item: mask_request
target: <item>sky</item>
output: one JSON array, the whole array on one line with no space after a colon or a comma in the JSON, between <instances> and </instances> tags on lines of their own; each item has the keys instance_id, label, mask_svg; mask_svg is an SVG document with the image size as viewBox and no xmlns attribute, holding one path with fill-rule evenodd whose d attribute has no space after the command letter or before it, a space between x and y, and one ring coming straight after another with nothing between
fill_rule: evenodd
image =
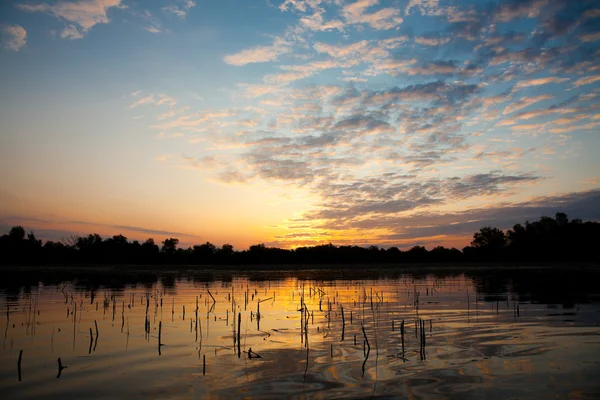
<instances>
[{"instance_id":1,"label":"sky","mask_svg":"<svg viewBox=\"0 0 600 400\"><path fill-rule=\"evenodd\" d=\"M584 220L600 221L600 4L595 0L357 0L57 0L13 0L0 2L0 229L4 232L19 224L47 241L94 232L106 237L122 233L131 240L178 238L183 246L209 241L217 245L229 243L239 250L256 243L289 248L316 244L396 246L404 250L415 245L464 247L480 227L490 225L503 229L561 211Z\"/></svg>"}]
</instances>

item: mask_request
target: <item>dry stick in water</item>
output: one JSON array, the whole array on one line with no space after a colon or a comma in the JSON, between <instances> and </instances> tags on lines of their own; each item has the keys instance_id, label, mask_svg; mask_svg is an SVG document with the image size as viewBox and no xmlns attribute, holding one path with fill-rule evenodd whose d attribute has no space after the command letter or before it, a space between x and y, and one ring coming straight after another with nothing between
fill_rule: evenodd
<instances>
[{"instance_id":1,"label":"dry stick in water","mask_svg":"<svg viewBox=\"0 0 600 400\"><path fill-rule=\"evenodd\" d=\"M405 342L404 338L405 332L405 325L404 320L402 320L400 329L401 331L401 337L402 349L403 357L404 359L405 351Z\"/></svg>"},{"instance_id":2,"label":"dry stick in water","mask_svg":"<svg viewBox=\"0 0 600 400\"><path fill-rule=\"evenodd\" d=\"M208 288L207 287L207 291L211 298L212 298L214 304L215 302L216 304L216 301L214 297Z\"/></svg>"},{"instance_id":3,"label":"dry stick in water","mask_svg":"<svg viewBox=\"0 0 600 400\"><path fill-rule=\"evenodd\" d=\"M61 360L60 356L57 361L58 363L58 372L57 379L60 378L61 374L63 369L67 368L67 366L63 366Z\"/></svg>"},{"instance_id":4,"label":"dry stick in water","mask_svg":"<svg viewBox=\"0 0 600 400\"><path fill-rule=\"evenodd\" d=\"M22 377L21 372L21 365L23 350L20 350L19 354L18 363L17 361L18 373L18 381L20 382Z\"/></svg>"},{"instance_id":5,"label":"dry stick in water","mask_svg":"<svg viewBox=\"0 0 600 400\"><path fill-rule=\"evenodd\" d=\"M423 349L422 330L422 321L420 320L418 321L419 327L419 331L420 349L419 347L420 355L420 360L423 361Z\"/></svg>"},{"instance_id":6,"label":"dry stick in water","mask_svg":"<svg viewBox=\"0 0 600 400\"><path fill-rule=\"evenodd\" d=\"M341 339L342 343L344 341L345 331L345 322L344 311L343 306L340 306L341 310L342 322L342 328Z\"/></svg>"},{"instance_id":7,"label":"dry stick in water","mask_svg":"<svg viewBox=\"0 0 600 400\"><path fill-rule=\"evenodd\" d=\"M369 352L370 350L370 346L365 330L364 326L363 326L361 322L361 326L365 341L366 345L368 349Z\"/></svg>"},{"instance_id":8,"label":"dry stick in water","mask_svg":"<svg viewBox=\"0 0 600 400\"><path fill-rule=\"evenodd\" d=\"M425 322L423 319L422 324L422 330L423 334L422 335L423 345L424 359L426 356L425 352L426 344L426 333Z\"/></svg>"},{"instance_id":9,"label":"dry stick in water","mask_svg":"<svg viewBox=\"0 0 600 400\"><path fill-rule=\"evenodd\" d=\"M203 355L203 375L207 374L206 373L206 357L207 356Z\"/></svg>"},{"instance_id":10,"label":"dry stick in water","mask_svg":"<svg viewBox=\"0 0 600 400\"><path fill-rule=\"evenodd\" d=\"M94 323L95 323L96 336L94 345L93 350L94 352L96 349L96 345L97 347L99 333L98 328L97 322L95 319Z\"/></svg>"},{"instance_id":11,"label":"dry stick in water","mask_svg":"<svg viewBox=\"0 0 600 400\"><path fill-rule=\"evenodd\" d=\"M237 338L238 354L238 358L241 358L241 337L240 339L241 333L241 313L242 312L238 313L238 325Z\"/></svg>"},{"instance_id":12,"label":"dry stick in water","mask_svg":"<svg viewBox=\"0 0 600 400\"><path fill-rule=\"evenodd\" d=\"M162 342L161 341L162 325L162 321L159 321L159 325L158 340L158 349L159 357L161 354L161 346L163 346Z\"/></svg>"},{"instance_id":13,"label":"dry stick in water","mask_svg":"<svg viewBox=\"0 0 600 400\"><path fill-rule=\"evenodd\" d=\"M365 330L365 329L361 322L361 326L365 341L364 342L364 343L367 347L367 352L366 350L365 358L362 365L362 377L364 377L365 370L365 366L369 356L370 352L370 347L367 336Z\"/></svg>"},{"instance_id":14,"label":"dry stick in water","mask_svg":"<svg viewBox=\"0 0 600 400\"><path fill-rule=\"evenodd\" d=\"M197 343L198 339L198 313L199 309L198 302L199 299L197 295L196 297L196 301L195 318L195 333L196 337L195 340Z\"/></svg>"},{"instance_id":15,"label":"dry stick in water","mask_svg":"<svg viewBox=\"0 0 600 400\"><path fill-rule=\"evenodd\" d=\"M92 350L93 341L93 337L92 328L91 327L89 328L90 334L90 341L88 354L91 354Z\"/></svg>"}]
</instances>

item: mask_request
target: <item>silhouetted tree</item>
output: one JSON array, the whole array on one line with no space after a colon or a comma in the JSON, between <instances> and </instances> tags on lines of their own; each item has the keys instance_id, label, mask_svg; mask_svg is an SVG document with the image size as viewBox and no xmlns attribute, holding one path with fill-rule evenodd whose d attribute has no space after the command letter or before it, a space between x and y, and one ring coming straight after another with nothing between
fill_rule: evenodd
<instances>
[{"instance_id":1,"label":"silhouetted tree","mask_svg":"<svg viewBox=\"0 0 600 400\"><path fill-rule=\"evenodd\" d=\"M166 239L162 242L163 244L161 251L166 254L168 255L172 255L176 253L178 242L179 244L179 239L175 238L168 238L170 239Z\"/></svg>"},{"instance_id":2,"label":"silhouetted tree","mask_svg":"<svg viewBox=\"0 0 600 400\"><path fill-rule=\"evenodd\" d=\"M9 233L9 237L14 240L23 240L25 237L25 229L21 226L15 226L10 229Z\"/></svg>"},{"instance_id":3,"label":"silhouetted tree","mask_svg":"<svg viewBox=\"0 0 600 400\"><path fill-rule=\"evenodd\" d=\"M507 241L506 236L503 231L496 228L488 227L484 227L474 234L471 244L473 247L483 249L496 251L502 249L506 245Z\"/></svg>"},{"instance_id":4,"label":"silhouetted tree","mask_svg":"<svg viewBox=\"0 0 600 400\"><path fill-rule=\"evenodd\" d=\"M247 250L235 251L229 243L219 248L210 242L185 248L178 248L179 240L175 238L165 238L161 249L151 237L142 244L136 241L130 242L124 235L115 235L104 240L98 233L85 236L72 236L59 242L48 241L44 244L31 232L27 234L22 226L12 227L8 234L0 236L0 264L75 263L195 264L340 264L375 263L490 261L550 261L587 261L600 262L600 252L597 241L600 236L600 224L595 222L584 222L579 219L569 220L566 214L558 212L554 218L543 216L537 221L515 225L505 233L500 229L487 226L474 233L472 243L461 251L438 246L428 251L424 246L415 246L406 252L392 246L386 250L375 245L365 247L349 245L336 246L331 243L308 247L299 247L294 250L268 247L263 243L250 246Z\"/></svg>"}]
</instances>

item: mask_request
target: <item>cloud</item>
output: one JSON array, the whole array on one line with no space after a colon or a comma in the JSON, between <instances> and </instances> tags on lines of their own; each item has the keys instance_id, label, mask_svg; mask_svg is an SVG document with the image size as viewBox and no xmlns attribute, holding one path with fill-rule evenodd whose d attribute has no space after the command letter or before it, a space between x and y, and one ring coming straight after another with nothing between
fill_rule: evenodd
<instances>
[{"instance_id":1,"label":"cloud","mask_svg":"<svg viewBox=\"0 0 600 400\"><path fill-rule=\"evenodd\" d=\"M146 104L150 104L159 106L166 105L172 107L176 105L177 101L173 98L165 94L157 95L151 94L145 95L140 91L136 91L132 95L135 99L129 106L129 108L134 108Z\"/></svg>"},{"instance_id":2,"label":"cloud","mask_svg":"<svg viewBox=\"0 0 600 400\"><path fill-rule=\"evenodd\" d=\"M72 40L77 39L81 39L85 36L84 35L76 26L72 25L68 25L61 31L60 36L62 38L66 38Z\"/></svg>"},{"instance_id":3,"label":"cloud","mask_svg":"<svg viewBox=\"0 0 600 400\"><path fill-rule=\"evenodd\" d=\"M598 56L595 21L587 9L592 2L577 3L564 0L507 0L468 3L428 0L411 0L398 3L373 0L280 0L277 4L291 22L281 36L273 36L272 42L254 44L224 59L232 66L271 61L262 74L237 85L232 97L236 108L203 108L181 112L174 107L157 116L156 125L165 136L184 131L200 156L173 159L181 166L192 167L224 183L252 185L259 182L279 187L296 186L318 199L299 222L321 235L322 230L370 230L363 237L409 241L436 233L423 225L427 223L450 235L453 231L427 216L435 215L471 234L484 218L483 206L469 210L474 203L505 207L507 199L518 199L554 186L552 174L557 174L556 157L575 162L576 140L584 146L598 119L596 64ZM132 108L158 104L158 96L140 92L132 101ZM581 137L567 138L571 130L587 130ZM462 207L464 214L439 211ZM424 224L411 219L411 215L420 215ZM463 215L470 221L455 220Z\"/></svg>"},{"instance_id":4,"label":"cloud","mask_svg":"<svg viewBox=\"0 0 600 400\"><path fill-rule=\"evenodd\" d=\"M276 38L272 46L259 46L243 50L234 54L225 56L224 61L229 64L237 66L242 66L251 63L257 63L268 62L277 60L279 56L291 51L290 43L280 38Z\"/></svg>"},{"instance_id":5,"label":"cloud","mask_svg":"<svg viewBox=\"0 0 600 400\"><path fill-rule=\"evenodd\" d=\"M586 10L586 12L584 14L585 17L590 18L599 18L600 16L600 8L596 9L592 9Z\"/></svg>"},{"instance_id":6,"label":"cloud","mask_svg":"<svg viewBox=\"0 0 600 400\"><path fill-rule=\"evenodd\" d=\"M569 78L549 77L544 78L540 78L527 80L522 80L517 82L514 87L514 90L516 90L528 87L546 85L552 83L561 83L569 80Z\"/></svg>"},{"instance_id":7,"label":"cloud","mask_svg":"<svg viewBox=\"0 0 600 400\"><path fill-rule=\"evenodd\" d=\"M196 5L195 1L189 0L180 0L175 4L170 5L162 8L164 12L173 14L182 19L186 17L188 11Z\"/></svg>"},{"instance_id":8,"label":"cloud","mask_svg":"<svg viewBox=\"0 0 600 400\"><path fill-rule=\"evenodd\" d=\"M600 40L600 31L598 32L596 32L579 35L578 38L583 42L594 42Z\"/></svg>"},{"instance_id":9,"label":"cloud","mask_svg":"<svg viewBox=\"0 0 600 400\"><path fill-rule=\"evenodd\" d=\"M503 175L496 171L485 174L469 175L461 178L457 177L443 179L415 180L414 177L390 174L386 177L369 177L349 183L321 184L320 188L325 199L324 203L315 210L309 212L303 217L303 221L326 220L319 228L336 230L341 229L359 229L365 227L362 223L366 220L377 221L384 221L400 214L471 197L492 196L508 191L515 185L537 181L541 177L530 175ZM369 228L385 227L385 223L379 226L370 226Z\"/></svg>"},{"instance_id":10,"label":"cloud","mask_svg":"<svg viewBox=\"0 0 600 400\"><path fill-rule=\"evenodd\" d=\"M181 155L181 159L188 167L201 170L213 169L219 166L219 164L214 156L206 156L197 158L183 155Z\"/></svg>"},{"instance_id":11,"label":"cloud","mask_svg":"<svg viewBox=\"0 0 600 400\"><path fill-rule=\"evenodd\" d=\"M479 85L471 84L449 83L439 80L427 83L410 85L400 88L396 87L383 91L377 91L368 93L364 101L367 105L383 104L395 101L436 101L440 103L451 102L461 102L477 91Z\"/></svg>"},{"instance_id":12,"label":"cloud","mask_svg":"<svg viewBox=\"0 0 600 400\"><path fill-rule=\"evenodd\" d=\"M150 25L144 28L144 29L149 32L152 33L160 33L161 31L162 30L158 27L153 25Z\"/></svg>"},{"instance_id":13,"label":"cloud","mask_svg":"<svg viewBox=\"0 0 600 400\"><path fill-rule=\"evenodd\" d=\"M446 44L450 42L451 39L448 37L415 37L415 41L416 43L428 46L441 46Z\"/></svg>"},{"instance_id":14,"label":"cloud","mask_svg":"<svg viewBox=\"0 0 600 400\"><path fill-rule=\"evenodd\" d=\"M439 6L439 0L409 0L409 1L405 9L405 14L408 15L412 12L413 8L416 8L421 14L426 15L433 13L438 10Z\"/></svg>"},{"instance_id":15,"label":"cloud","mask_svg":"<svg viewBox=\"0 0 600 400\"><path fill-rule=\"evenodd\" d=\"M591 122L586 124L580 125L571 125L566 127L549 129L551 133L565 133L577 131L591 130L595 130L600 126L600 122Z\"/></svg>"},{"instance_id":16,"label":"cloud","mask_svg":"<svg viewBox=\"0 0 600 400\"><path fill-rule=\"evenodd\" d=\"M310 9L314 9L318 7L322 0L285 0L279 7L280 11L297 10L295 11L305 12Z\"/></svg>"},{"instance_id":17,"label":"cloud","mask_svg":"<svg viewBox=\"0 0 600 400\"><path fill-rule=\"evenodd\" d=\"M450 178L447 180L445 189L450 198L459 199L480 196L492 196L507 190L510 186L521 183L534 182L540 180L542 177L529 174L525 174L516 176L512 175L503 175L498 172L491 172L489 173L472 175L461 178L457 177Z\"/></svg>"},{"instance_id":18,"label":"cloud","mask_svg":"<svg viewBox=\"0 0 600 400\"><path fill-rule=\"evenodd\" d=\"M597 75L593 76L589 76L582 78L581 78L574 82L574 85L577 87L594 83L600 81L600 75Z\"/></svg>"},{"instance_id":19,"label":"cloud","mask_svg":"<svg viewBox=\"0 0 600 400\"><path fill-rule=\"evenodd\" d=\"M90 221L76 220L63 220L52 218L40 219L22 215L12 215L0 217L0 227L6 225L7 229L15 225L21 225L32 228L37 236L45 240L52 240L57 241L74 234L86 235L90 233L90 229L101 232L104 237L115 234L126 234L129 232L151 235L162 235L172 237L193 237L194 235L182 232L148 228L137 226L112 224L98 223Z\"/></svg>"},{"instance_id":20,"label":"cloud","mask_svg":"<svg viewBox=\"0 0 600 400\"><path fill-rule=\"evenodd\" d=\"M337 46L324 43L320 42L315 43L313 47L318 52L327 54L332 57L338 59L346 59L354 57L358 57L363 54L369 49L370 45L368 40L361 41L342 46Z\"/></svg>"},{"instance_id":21,"label":"cloud","mask_svg":"<svg viewBox=\"0 0 600 400\"><path fill-rule=\"evenodd\" d=\"M300 24L305 27L311 30L316 31L323 31L336 30L343 31L344 27L344 23L341 21L336 19L327 21L325 21L322 15L322 12L316 12L310 16L300 18Z\"/></svg>"},{"instance_id":22,"label":"cloud","mask_svg":"<svg viewBox=\"0 0 600 400\"><path fill-rule=\"evenodd\" d=\"M120 0L80 0L78 1L59 1L53 4L41 3L43 4L18 4L17 7L22 10L29 12L41 12L53 15L57 18L64 20L70 23L60 35L64 38L74 39L83 37L91 28L98 24L106 24L110 22L106 11L111 8L124 8Z\"/></svg>"},{"instance_id":23,"label":"cloud","mask_svg":"<svg viewBox=\"0 0 600 400\"><path fill-rule=\"evenodd\" d=\"M554 99L552 95L544 94L546 95L541 95L533 97L522 97L518 100L507 105L502 114L509 114L537 103L542 101Z\"/></svg>"},{"instance_id":24,"label":"cloud","mask_svg":"<svg viewBox=\"0 0 600 400\"><path fill-rule=\"evenodd\" d=\"M511 228L518 223L522 224L526 221L534 221L544 216L554 217L557 212L565 212L570 219L581 219L585 221L600 221L600 214L597 205L600 200L600 190L596 189L590 191L576 192L553 196L537 197L527 201L510 203L502 203L487 207L477 207L459 212L433 212L429 210L425 212L415 213L409 216L395 217L384 220L369 219L362 222L360 226L364 229L381 226L391 226L393 233L385 238L392 241L403 238L425 237L439 235L465 235L470 236L482 226L492 226L505 230Z\"/></svg>"},{"instance_id":25,"label":"cloud","mask_svg":"<svg viewBox=\"0 0 600 400\"><path fill-rule=\"evenodd\" d=\"M27 32L22 26L18 25L10 25L6 24L4 25L0 25L0 28L2 32L2 43L4 48L10 50L17 52L26 44L27 38Z\"/></svg>"},{"instance_id":26,"label":"cloud","mask_svg":"<svg viewBox=\"0 0 600 400\"><path fill-rule=\"evenodd\" d=\"M383 8L370 14L366 12L367 9L378 4L380 0L360 0L347 4L343 7L341 12L347 22L351 24L366 24L377 30L386 30L394 28L398 28L403 21L403 19L400 15L400 10L396 8Z\"/></svg>"},{"instance_id":27,"label":"cloud","mask_svg":"<svg viewBox=\"0 0 600 400\"><path fill-rule=\"evenodd\" d=\"M544 8L548 6L550 0L518 0L514 1L509 1L499 4L498 9L496 12L496 19L502 22L508 22L518 18L534 18L539 16Z\"/></svg>"}]
</instances>

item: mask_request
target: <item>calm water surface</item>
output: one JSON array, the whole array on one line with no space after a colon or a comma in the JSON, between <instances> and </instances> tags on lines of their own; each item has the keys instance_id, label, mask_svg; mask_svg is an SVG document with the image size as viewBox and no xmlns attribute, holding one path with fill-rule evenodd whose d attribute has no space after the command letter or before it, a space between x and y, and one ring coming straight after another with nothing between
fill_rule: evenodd
<instances>
[{"instance_id":1,"label":"calm water surface","mask_svg":"<svg viewBox=\"0 0 600 400\"><path fill-rule=\"evenodd\" d=\"M597 271L518 271L443 272L413 273L370 271L357 272L323 271L244 273L197 273L191 272L127 274L110 272L58 274L24 273L0 285L0 304L5 321L0 357L0 391L2 399L131 398L339 398L479 399L600 398L600 291Z\"/></svg>"}]
</instances>

